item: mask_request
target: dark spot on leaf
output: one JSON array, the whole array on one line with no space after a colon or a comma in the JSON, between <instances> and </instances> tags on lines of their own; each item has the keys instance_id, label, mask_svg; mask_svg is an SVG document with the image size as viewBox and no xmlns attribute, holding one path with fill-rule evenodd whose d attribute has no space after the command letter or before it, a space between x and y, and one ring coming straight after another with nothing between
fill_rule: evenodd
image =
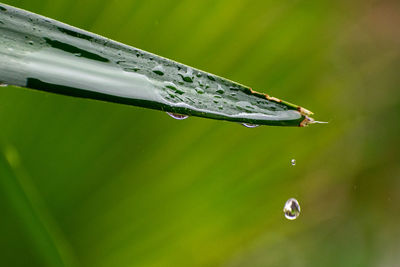
<instances>
[{"instance_id":1,"label":"dark spot on leaf","mask_svg":"<svg viewBox=\"0 0 400 267\"><path fill-rule=\"evenodd\" d=\"M57 27L58 30L66 34L77 38L84 39L89 41L93 41L94 39L94 38L85 34L81 33L71 30L61 27Z\"/></svg>"},{"instance_id":2,"label":"dark spot on leaf","mask_svg":"<svg viewBox=\"0 0 400 267\"><path fill-rule=\"evenodd\" d=\"M75 54L80 54L81 57L84 57L93 60L104 62L109 62L109 60L96 54L89 52L74 46L58 41L49 39L50 38L44 38L47 44L48 44L54 48L62 50L66 52L67 52Z\"/></svg>"}]
</instances>

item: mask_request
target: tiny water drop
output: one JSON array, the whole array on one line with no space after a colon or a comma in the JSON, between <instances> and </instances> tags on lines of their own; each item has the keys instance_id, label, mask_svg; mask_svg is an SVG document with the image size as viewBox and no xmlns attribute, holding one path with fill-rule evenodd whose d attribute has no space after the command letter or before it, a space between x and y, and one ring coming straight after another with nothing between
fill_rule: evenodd
<instances>
[{"instance_id":1,"label":"tiny water drop","mask_svg":"<svg viewBox=\"0 0 400 267\"><path fill-rule=\"evenodd\" d=\"M294 166L296 165L296 159L291 159L291 165Z\"/></svg>"},{"instance_id":2,"label":"tiny water drop","mask_svg":"<svg viewBox=\"0 0 400 267\"><path fill-rule=\"evenodd\" d=\"M189 67L185 73L178 74L182 77L182 80L189 83L193 83L193 70L190 68Z\"/></svg>"},{"instance_id":3,"label":"tiny water drop","mask_svg":"<svg viewBox=\"0 0 400 267\"><path fill-rule=\"evenodd\" d=\"M215 81L215 78L211 75L207 75L207 78L212 81Z\"/></svg>"},{"instance_id":4,"label":"tiny water drop","mask_svg":"<svg viewBox=\"0 0 400 267\"><path fill-rule=\"evenodd\" d=\"M204 90L198 87L195 88L195 89L198 94L203 94L206 92Z\"/></svg>"},{"instance_id":5,"label":"tiny water drop","mask_svg":"<svg viewBox=\"0 0 400 267\"><path fill-rule=\"evenodd\" d=\"M180 95L183 95L185 92L179 89L178 88L174 83L166 81L167 82L164 82L166 88L173 90L174 92Z\"/></svg>"},{"instance_id":6,"label":"tiny water drop","mask_svg":"<svg viewBox=\"0 0 400 267\"><path fill-rule=\"evenodd\" d=\"M159 65L155 67L151 70L156 74L162 76L164 75L164 70L162 66L160 65Z\"/></svg>"},{"instance_id":7,"label":"tiny water drop","mask_svg":"<svg viewBox=\"0 0 400 267\"><path fill-rule=\"evenodd\" d=\"M290 198L285 204L283 210L285 217L290 220L294 220L295 219L299 216L300 212L300 206L297 200L293 198Z\"/></svg>"},{"instance_id":8,"label":"tiny water drop","mask_svg":"<svg viewBox=\"0 0 400 267\"><path fill-rule=\"evenodd\" d=\"M220 94L224 94L225 91L224 90L221 85L218 84L218 88L217 88L216 92Z\"/></svg>"},{"instance_id":9,"label":"tiny water drop","mask_svg":"<svg viewBox=\"0 0 400 267\"><path fill-rule=\"evenodd\" d=\"M173 118L179 120L183 120L188 118L190 116L186 115L179 114L177 113L167 112L168 115Z\"/></svg>"},{"instance_id":10,"label":"tiny water drop","mask_svg":"<svg viewBox=\"0 0 400 267\"><path fill-rule=\"evenodd\" d=\"M260 125L248 123L241 123L242 125L248 128L255 128L260 126Z\"/></svg>"},{"instance_id":11,"label":"tiny water drop","mask_svg":"<svg viewBox=\"0 0 400 267\"><path fill-rule=\"evenodd\" d=\"M28 42L29 45L33 45L35 43L31 40L29 41Z\"/></svg>"}]
</instances>

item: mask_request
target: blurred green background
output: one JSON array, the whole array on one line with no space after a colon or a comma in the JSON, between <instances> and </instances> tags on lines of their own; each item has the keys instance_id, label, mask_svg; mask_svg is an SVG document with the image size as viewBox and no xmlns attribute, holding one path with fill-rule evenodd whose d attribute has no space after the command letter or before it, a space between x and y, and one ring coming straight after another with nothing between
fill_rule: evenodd
<instances>
[{"instance_id":1,"label":"blurred green background","mask_svg":"<svg viewBox=\"0 0 400 267\"><path fill-rule=\"evenodd\" d=\"M303 106L315 112L315 118L330 123L302 128L263 127L249 129L233 123L196 118L178 122L161 112L134 107L62 96L9 86L0 88L0 266L357 266L398 266L400 259L400 152L400 87L400 1L324 1L320 0L256 1L234 0L108 0L14 0L5 3L31 11L230 79ZM282 211L285 201L291 197L298 198L303 212L295 222L285 219ZM289 164L292 157L298 161L296 167Z\"/></svg>"}]
</instances>

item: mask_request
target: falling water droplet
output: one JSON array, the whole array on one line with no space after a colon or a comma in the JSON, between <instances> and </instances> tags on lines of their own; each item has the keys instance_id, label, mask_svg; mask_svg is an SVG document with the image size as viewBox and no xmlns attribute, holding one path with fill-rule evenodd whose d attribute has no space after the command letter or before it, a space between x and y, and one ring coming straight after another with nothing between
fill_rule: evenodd
<instances>
[{"instance_id":1,"label":"falling water droplet","mask_svg":"<svg viewBox=\"0 0 400 267\"><path fill-rule=\"evenodd\" d=\"M190 116L186 115L179 114L177 113L167 112L168 115L173 118L179 120L183 120L188 118Z\"/></svg>"},{"instance_id":2,"label":"falling water droplet","mask_svg":"<svg viewBox=\"0 0 400 267\"><path fill-rule=\"evenodd\" d=\"M296 160L295 159L291 159L291 165L294 166L296 165Z\"/></svg>"},{"instance_id":3,"label":"falling water droplet","mask_svg":"<svg viewBox=\"0 0 400 267\"><path fill-rule=\"evenodd\" d=\"M248 123L241 123L242 125L248 128L255 128L260 126L260 125Z\"/></svg>"},{"instance_id":4,"label":"falling water droplet","mask_svg":"<svg viewBox=\"0 0 400 267\"><path fill-rule=\"evenodd\" d=\"M285 217L290 220L294 220L295 219L299 216L300 212L300 206L297 200L293 198L290 198L285 204L283 210Z\"/></svg>"}]
</instances>

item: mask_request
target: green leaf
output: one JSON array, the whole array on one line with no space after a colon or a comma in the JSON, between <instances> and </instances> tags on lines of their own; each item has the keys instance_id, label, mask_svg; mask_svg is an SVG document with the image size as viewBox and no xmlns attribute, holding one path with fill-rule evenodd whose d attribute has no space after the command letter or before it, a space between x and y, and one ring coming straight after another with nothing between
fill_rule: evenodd
<instances>
[{"instance_id":1,"label":"green leaf","mask_svg":"<svg viewBox=\"0 0 400 267\"><path fill-rule=\"evenodd\" d=\"M0 79L3 83L66 95L95 99L150 108L175 113L224 120L263 125L304 126L314 121L307 116L313 113L301 107L262 93L255 92L250 88L232 81L114 41L70 26L51 19L3 4L0 9L0 32L3 37L0 41Z\"/></svg>"}]
</instances>

